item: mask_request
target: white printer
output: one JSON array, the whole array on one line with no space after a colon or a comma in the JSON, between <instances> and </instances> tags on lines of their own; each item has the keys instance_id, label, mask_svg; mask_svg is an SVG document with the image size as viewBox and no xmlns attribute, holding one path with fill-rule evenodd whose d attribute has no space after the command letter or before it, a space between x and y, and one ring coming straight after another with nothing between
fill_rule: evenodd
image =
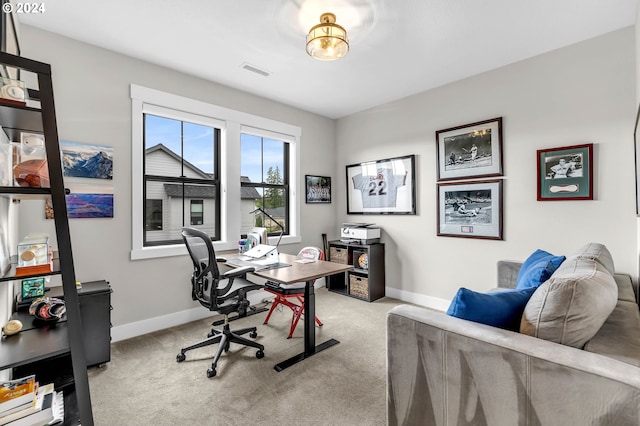
<instances>
[{"instance_id":1,"label":"white printer","mask_svg":"<svg viewBox=\"0 0 640 426\"><path fill-rule=\"evenodd\" d=\"M376 224L368 223L343 223L341 230L341 242L354 242L362 244L369 244L378 243L380 240L380 228L373 226Z\"/></svg>"}]
</instances>

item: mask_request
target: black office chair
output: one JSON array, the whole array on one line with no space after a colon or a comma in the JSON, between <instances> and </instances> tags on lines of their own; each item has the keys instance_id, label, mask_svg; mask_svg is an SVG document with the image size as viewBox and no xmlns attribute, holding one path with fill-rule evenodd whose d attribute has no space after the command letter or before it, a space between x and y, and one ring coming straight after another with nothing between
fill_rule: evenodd
<instances>
[{"instance_id":1,"label":"black office chair","mask_svg":"<svg viewBox=\"0 0 640 426\"><path fill-rule=\"evenodd\" d=\"M177 363L186 360L185 352L210 345L220 343L212 363L211 368L207 370L207 378L215 377L218 360L223 350L227 352L232 342L259 349L255 356L259 359L264 357L264 346L240 336L247 333L253 338L257 337L257 327L252 327L234 331L230 330L228 319L230 313L236 312L240 315L244 315L251 304L246 297L247 292L264 288L262 286L248 281L244 278L246 273L254 271L253 267L240 267L221 274L218 267L214 250L210 237L205 233L192 228L182 228L182 237L195 267L191 278L192 292L192 298L211 311L215 311L224 315L224 324L222 332L212 328L208 335L208 338L193 345L183 348L177 356Z\"/></svg>"}]
</instances>

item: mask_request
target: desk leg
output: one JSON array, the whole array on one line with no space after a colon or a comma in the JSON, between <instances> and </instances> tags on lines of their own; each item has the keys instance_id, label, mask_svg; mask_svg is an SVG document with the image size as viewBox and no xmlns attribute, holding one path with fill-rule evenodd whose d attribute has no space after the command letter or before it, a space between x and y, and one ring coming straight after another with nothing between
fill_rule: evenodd
<instances>
[{"instance_id":1,"label":"desk leg","mask_svg":"<svg viewBox=\"0 0 640 426\"><path fill-rule=\"evenodd\" d=\"M304 303L305 306L304 311L304 355L312 355L315 351L315 325L314 321L315 317L315 289L312 281L307 281L305 286Z\"/></svg>"},{"instance_id":2,"label":"desk leg","mask_svg":"<svg viewBox=\"0 0 640 426\"><path fill-rule=\"evenodd\" d=\"M304 352L299 354L280 363L275 366L275 370L279 372L321 351L339 343L339 341L332 339L328 340L317 346L315 343L315 289L312 281L307 281L305 286L304 303L305 307L304 318Z\"/></svg>"}]
</instances>

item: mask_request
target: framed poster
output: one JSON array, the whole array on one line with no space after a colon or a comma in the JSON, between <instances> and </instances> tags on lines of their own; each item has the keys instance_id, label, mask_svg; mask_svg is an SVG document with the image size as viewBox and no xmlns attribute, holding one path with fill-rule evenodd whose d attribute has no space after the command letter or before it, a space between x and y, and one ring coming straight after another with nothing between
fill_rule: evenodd
<instances>
[{"instance_id":1,"label":"framed poster","mask_svg":"<svg viewBox=\"0 0 640 426\"><path fill-rule=\"evenodd\" d=\"M438 210L438 236L444 236L503 240L503 207L502 180L486 180L482 181L475 181L444 183L437 184Z\"/></svg>"},{"instance_id":2,"label":"framed poster","mask_svg":"<svg viewBox=\"0 0 640 426\"><path fill-rule=\"evenodd\" d=\"M347 214L416 214L415 187L415 155L406 156L355 164L346 166L347 196Z\"/></svg>"},{"instance_id":3,"label":"framed poster","mask_svg":"<svg viewBox=\"0 0 640 426\"><path fill-rule=\"evenodd\" d=\"M537 180L538 184L537 201L567 200L593 200L593 144L584 144L557 148L537 150Z\"/></svg>"},{"instance_id":4,"label":"framed poster","mask_svg":"<svg viewBox=\"0 0 640 426\"><path fill-rule=\"evenodd\" d=\"M501 176L503 172L502 145L502 117L496 118L447 129L436 131L437 163L437 180L448 180L496 176Z\"/></svg>"},{"instance_id":5,"label":"framed poster","mask_svg":"<svg viewBox=\"0 0 640 426\"><path fill-rule=\"evenodd\" d=\"M324 203L331 203L331 178L321 176L305 175L306 201L307 204Z\"/></svg>"}]
</instances>

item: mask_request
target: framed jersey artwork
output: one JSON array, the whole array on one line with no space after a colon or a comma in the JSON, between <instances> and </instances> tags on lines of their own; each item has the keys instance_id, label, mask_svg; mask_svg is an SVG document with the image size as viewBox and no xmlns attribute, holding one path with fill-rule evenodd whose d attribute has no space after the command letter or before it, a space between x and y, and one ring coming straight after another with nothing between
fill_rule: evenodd
<instances>
[{"instance_id":1,"label":"framed jersey artwork","mask_svg":"<svg viewBox=\"0 0 640 426\"><path fill-rule=\"evenodd\" d=\"M406 156L367 162L346 166L347 192L347 214L407 214L416 215L415 160L415 154Z\"/></svg>"},{"instance_id":2,"label":"framed jersey artwork","mask_svg":"<svg viewBox=\"0 0 640 426\"><path fill-rule=\"evenodd\" d=\"M566 200L593 200L593 144L587 144L540 150L537 151L537 170L538 186L537 201Z\"/></svg>"}]
</instances>

